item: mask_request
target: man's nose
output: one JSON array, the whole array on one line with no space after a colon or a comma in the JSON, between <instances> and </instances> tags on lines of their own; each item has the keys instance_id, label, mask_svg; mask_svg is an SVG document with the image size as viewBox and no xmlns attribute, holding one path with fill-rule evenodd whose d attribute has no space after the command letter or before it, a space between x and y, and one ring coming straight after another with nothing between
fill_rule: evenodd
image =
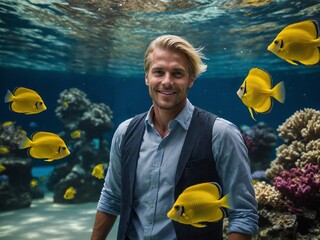
<instances>
[{"instance_id":1,"label":"man's nose","mask_svg":"<svg viewBox=\"0 0 320 240\"><path fill-rule=\"evenodd\" d=\"M172 78L170 74L171 73L166 73L164 77L162 82L163 84L168 85L172 83Z\"/></svg>"}]
</instances>

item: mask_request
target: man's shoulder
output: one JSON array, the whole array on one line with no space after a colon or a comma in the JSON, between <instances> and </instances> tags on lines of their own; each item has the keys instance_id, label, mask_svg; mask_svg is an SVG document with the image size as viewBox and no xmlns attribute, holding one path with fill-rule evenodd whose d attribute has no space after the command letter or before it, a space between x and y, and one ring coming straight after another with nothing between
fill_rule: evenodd
<instances>
[{"instance_id":1,"label":"man's shoulder","mask_svg":"<svg viewBox=\"0 0 320 240\"><path fill-rule=\"evenodd\" d=\"M117 134L120 135L124 135L126 132L130 124L134 122L135 121L144 120L146 116L146 112L142 113L128 119L127 119L120 123L116 131Z\"/></svg>"}]
</instances>

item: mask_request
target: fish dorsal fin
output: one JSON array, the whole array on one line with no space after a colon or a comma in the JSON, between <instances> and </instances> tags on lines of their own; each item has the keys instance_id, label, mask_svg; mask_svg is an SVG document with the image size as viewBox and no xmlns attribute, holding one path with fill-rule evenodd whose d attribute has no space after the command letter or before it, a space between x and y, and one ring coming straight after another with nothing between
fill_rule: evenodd
<instances>
[{"instance_id":1,"label":"fish dorsal fin","mask_svg":"<svg viewBox=\"0 0 320 240\"><path fill-rule=\"evenodd\" d=\"M267 86L270 90L272 86L272 78L270 74L264 70L259 68L252 68L249 73L249 75L252 75L257 76L263 80L267 85Z\"/></svg>"},{"instance_id":2,"label":"fish dorsal fin","mask_svg":"<svg viewBox=\"0 0 320 240\"><path fill-rule=\"evenodd\" d=\"M196 191L204 192L208 192L212 194L218 199L221 197L221 189L219 185L217 183L213 182L204 182L206 183L201 183L194 185L191 186L185 189L184 192L185 193L193 192L194 193Z\"/></svg>"},{"instance_id":3,"label":"fish dorsal fin","mask_svg":"<svg viewBox=\"0 0 320 240\"><path fill-rule=\"evenodd\" d=\"M24 93L28 93L37 94L36 92L30 89L22 87L16 87L13 92L15 96L16 95L22 94Z\"/></svg>"},{"instance_id":4,"label":"fish dorsal fin","mask_svg":"<svg viewBox=\"0 0 320 240\"><path fill-rule=\"evenodd\" d=\"M319 37L319 27L317 21L313 20L306 20L301 22L289 25L282 30L295 29L300 29L305 31L310 34L311 37L315 39Z\"/></svg>"},{"instance_id":5,"label":"fish dorsal fin","mask_svg":"<svg viewBox=\"0 0 320 240\"><path fill-rule=\"evenodd\" d=\"M53 137L57 138L58 137L57 135L53 133L40 131L41 132L36 132L32 134L32 141L35 141L41 138L46 137Z\"/></svg>"}]
</instances>

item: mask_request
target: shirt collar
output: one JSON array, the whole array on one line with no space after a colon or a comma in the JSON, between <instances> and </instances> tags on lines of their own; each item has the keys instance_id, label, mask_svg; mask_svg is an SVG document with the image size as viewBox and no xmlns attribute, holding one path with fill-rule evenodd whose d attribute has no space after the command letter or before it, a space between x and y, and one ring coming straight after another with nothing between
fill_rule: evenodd
<instances>
[{"instance_id":1,"label":"shirt collar","mask_svg":"<svg viewBox=\"0 0 320 240\"><path fill-rule=\"evenodd\" d=\"M188 130L189 126L191 122L192 116L194 109L194 107L188 99L185 106L181 112L180 112L176 118L171 121L170 120L169 127L172 123L173 125L176 122L180 124L185 130ZM151 106L147 114L145 121L146 125L154 126L153 123L152 117L153 115L153 106Z\"/></svg>"}]
</instances>

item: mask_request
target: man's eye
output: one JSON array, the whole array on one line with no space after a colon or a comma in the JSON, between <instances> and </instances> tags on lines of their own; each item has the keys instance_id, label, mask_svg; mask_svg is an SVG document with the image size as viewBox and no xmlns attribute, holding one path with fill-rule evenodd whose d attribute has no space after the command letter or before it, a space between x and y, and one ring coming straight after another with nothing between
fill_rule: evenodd
<instances>
[{"instance_id":1,"label":"man's eye","mask_svg":"<svg viewBox=\"0 0 320 240\"><path fill-rule=\"evenodd\" d=\"M161 70L155 70L154 69L153 74L158 76L163 75L163 71Z\"/></svg>"},{"instance_id":2,"label":"man's eye","mask_svg":"<svg viewBox=\"0 0 320 240\"><path fill-rule=\"evenodd\" d=\"M181 78L183 75L183 73L178 71L179 72L175 72L173 73L174 77L179 78Z\"/></svg>"}]
</instances>

